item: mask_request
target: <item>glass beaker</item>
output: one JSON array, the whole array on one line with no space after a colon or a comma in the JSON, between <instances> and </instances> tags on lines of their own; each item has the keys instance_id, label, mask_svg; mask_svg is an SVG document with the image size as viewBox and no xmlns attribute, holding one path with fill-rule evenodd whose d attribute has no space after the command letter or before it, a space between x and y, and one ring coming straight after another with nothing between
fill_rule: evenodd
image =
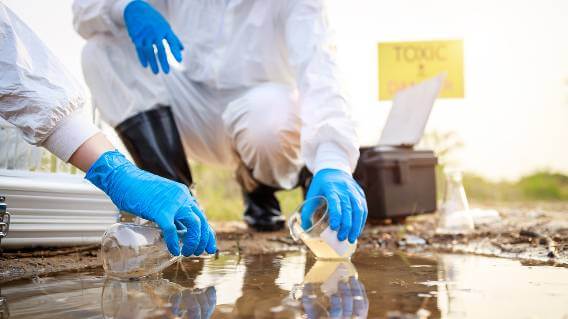
<instances>
[{"instance_id":1,"label":"glass beaker","mask_svg":"<svg viewBox=\"0 0 568 319\"><path fill-rule=\"evenodd\" d=\"M130 223L118 223L111 226L105 233L102 238L101 245L101 252L104 270L107 275L111 277L128 279L144 277L154 273L160 272L178 260L182 256L174 256L170 254L164 240L160 229L151 225L141 225Z\"/></svg>"},{"instance_id":2,"label":"glass beaker","mask_svg":"<svg viewBox=\"0 0 568 319\"><path fill-rule=\"evenodd\" d=\"M469 211L469 206L465 191L462 182L462 175L460 171L456 170L445 170L446 180L446 186L444 200L439 211L439 219L437 233L446 234L460 234L470 232L474 230L474 224L473 219Z\"/></svg>"},{"instance_id":3,"label":"glass beaker","mask_svg":"<svg viewBox=\"0 0 568 319\"><path fill-rule=\"evenodd\" d=\"M337 232L332 230L329 226L328 203L324 196L317 196L303 202L290 217L288 224L291 236L296 241L302 241L318 259L326 260L341 259L350 259L356 248L357 242L351 244L348 240L340 241L337 238ZM312 226L308 229L304 230L301 225L301 212L311 215Z\"/></svg>"}]
</instances>

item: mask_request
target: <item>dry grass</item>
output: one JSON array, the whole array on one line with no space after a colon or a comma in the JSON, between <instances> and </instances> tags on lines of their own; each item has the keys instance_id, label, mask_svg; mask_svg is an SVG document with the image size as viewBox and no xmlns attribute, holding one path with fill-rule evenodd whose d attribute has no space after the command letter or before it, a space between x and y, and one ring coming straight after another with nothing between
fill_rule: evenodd
<instances>
[{"instance_id":1,"label":"dry grass","mask_svg":"<svg viewBox=\"0 0 568 319\"><path fill-rule=\"evenodd\" d=\"M209 219L215 221L222 221L241 220L244 207L240 187L235 181L233 171L226 169L199 164L191 164L191 168L196 188L196 195L200 204L204 209ZM280 201L284 214L288 215L302 202L302 193L300 189L296 189L291 191L281 191L276 194Z\"/></svg>"}]
</instances>

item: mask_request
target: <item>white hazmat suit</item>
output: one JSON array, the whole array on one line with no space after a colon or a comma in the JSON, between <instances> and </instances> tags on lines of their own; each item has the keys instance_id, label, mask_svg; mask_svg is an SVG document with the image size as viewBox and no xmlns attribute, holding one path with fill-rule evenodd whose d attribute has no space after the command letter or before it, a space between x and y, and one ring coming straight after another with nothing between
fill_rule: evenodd
<instances>
[{"instance_id":1,"label":"white hazmat suit","mask_svg":"<svg viewBox=\"0 0 568 319\"><path fill-rule=\"evenodd\" d=\"M79 109L83 106L84 98L80 86L65 69L58 60L27 25L16 16L13 12L0 2L0 116L21 130L26 141L32 144L44 147L64 161L68 161L72 154L88 139L97 133L98 129L91 123L80 116Z\"/></svg>"},{"instance_id":2,"label":"white hazmat suit","mask_svg":"<svg viewBox=\"0 0 568 319\"><path fill-rule=\"evenodd\" d=\"M348 103L341 90L331 37L322 0L299 0L279 1L257 0L171 0L149 1L168 21L185 47L181 67L172 69L170 74L153 75L149 69L142 68L136 56L136 52L124 26L122 14L129 1L97 0L76 0L73 5L75 30L88 41L83 52L84 74L95 104L104 119L114 127L129 117L160 105L171 105L187 155L202 162L234 166L241 162L251 170L253 178L267 185L289 189L296 185L299 171L304 163L314 173L325 168L340 169L352 173L359 155L357 138Z\"/></svg>"}]
</instances>

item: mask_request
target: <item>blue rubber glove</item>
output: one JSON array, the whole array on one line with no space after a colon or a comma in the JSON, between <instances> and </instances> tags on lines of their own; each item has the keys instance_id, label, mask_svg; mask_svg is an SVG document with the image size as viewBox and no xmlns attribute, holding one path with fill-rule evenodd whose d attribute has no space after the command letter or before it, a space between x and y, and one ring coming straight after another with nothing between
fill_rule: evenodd
<instances>
[{"instance_id":1,"label":"blue rubber glove","mask_svg":"<svg viewBox=\"0 0 568 319\"><path fill-rule=\"evenodd\" d=\"M138 58L145 69L149 64L153 73L157 74L159 70L156 60L155 48L163 71L165 74L169 73L170 67L168 63L166 52L163 44L163 40L167 41L171 52L177 61L181 62L182 58L181 51L183 50L183 46L172 30L169 24L158 11L145 1L136 0L129 3L126 7L123 14L125 23L128 33L136 48Z\"/></svg>"},{"instance_id":2,"label":"blue rubber glove","mask_svg":"<svg viewBox=\"0 0 568 319\"><path fill-rule=\"evenodd\" d=\"M323 169L316 173L311 182L306 198L308 200L317 196L323 196L328 200L329 224L331 229L338 232L337 239L341 241L348 239L350 243L354 243L361 233L366 221L368 213L365 195L363 191L350 174L338 169ZM302 228L307 229L312 226L311 215L313 210L307 209L303 209L301 213Z\"/></svg>"},{"instance_id":3,"label":"blue rubber glove","mask_svg":"<svg viewBox=\"0 0 568 319\"><path fill-rule=\"evenodd\" d=\"M142 170L138 168L117 151L110 151L103 154L90 168L85 178L106 193L120 210L126 211L143 218L155 222L162 230L164 239L171 254L176 256L180 254L179 239L176 224L184 226L186 231L183 237L183 247L181 252L185 256L202 254L205 250L208 254L216 253L216 245L215 234L208 223L205 216L185 185L161 177Z\"/></svg>"}]
</instances>

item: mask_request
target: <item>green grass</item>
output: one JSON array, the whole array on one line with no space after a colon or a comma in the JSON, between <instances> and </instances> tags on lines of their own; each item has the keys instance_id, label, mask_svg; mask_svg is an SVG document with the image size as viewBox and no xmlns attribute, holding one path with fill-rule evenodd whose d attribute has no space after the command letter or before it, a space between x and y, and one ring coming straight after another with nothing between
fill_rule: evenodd
<instances>
[{"instance_id":1,"label":"green grass","mask_svg":"<svg viewBox=\"0 0 568 319\"><path fill-rule=\"evenodd\" d=\"M487 202L555 202L568 201L568 176L544 170L540 170L526 176L522 177L518 180L513 182L491 182L477 175L466 172L463 175L463 184L469 199ZM463 147L463 142L459 135L454 132L445 132L433 131L426 134L421 141L419 148L430 149L434 150L439 160L439 164L436 169L438 199L442 199L444 190L445 178L443 172L445 166L454 166L460 163L456 160L458 151Z\"/></svg>"},{"instance_id":2,"label":"green grass","mask_svg":"<svg viewBox=\"0 0 568 319\"><path fill-rule=\"evenodd\" d=\"M518 183L518 188L524 197L530 200L542 200L563 201L568 200L568 176L556 173L544 172L539 172L522 178Z\"/></svg>"},{"instance_id":3,"label":"green grass","mask_svg":"<svg viewBox=\"0 0 568 319\"><path fill-rule=\"evenodd\" d=\"M235 180L233 171L231 170L199 164L192 163L191 168L195 185L195 193L200 204L204 209L208 219L215 221L224 221L241 220L244 208L241 189ZM279 200L284 214L289 215L302 201L302 191L298 188L291 191L281 191L276 194Z\"/></svg>"},{"instance_id":4,"label":"green grass","mask_svg":"<svg viewBox=\"0 0 568 319\"><path fill-rule=\"evenodd\" d=\"M568 201L568 176L544 171L540 171L522 178L516 182L491 182L477 175L464 173L463 182L468 198L473 201L492 202L553 202ZM215 221L224 221L241 220L244 207L240 187L235 181L233 171L225 169L199 164L192 164L191 168L196 186L196 194L199 202L204 208L209 219ZM281 191L277 193L284 214L288 216L302 202L302 193L299 188L291 191ZM437 173L439 199L443 198L444 182L441 166L439 167Z\"/></svg>"},{"instance_id":5,"label":"green grass","mask_svg":"<svg viewBox=\"0 0 568 319\"><path fill-rule=\"evenodd\" d=\"M515 182L490 182L476 175L470 174L464 174L464 187L469 198L484 201L568 201L568 176L556 173L545 171L539 171L521 178Z\"/></svg>"}]
</instances>

